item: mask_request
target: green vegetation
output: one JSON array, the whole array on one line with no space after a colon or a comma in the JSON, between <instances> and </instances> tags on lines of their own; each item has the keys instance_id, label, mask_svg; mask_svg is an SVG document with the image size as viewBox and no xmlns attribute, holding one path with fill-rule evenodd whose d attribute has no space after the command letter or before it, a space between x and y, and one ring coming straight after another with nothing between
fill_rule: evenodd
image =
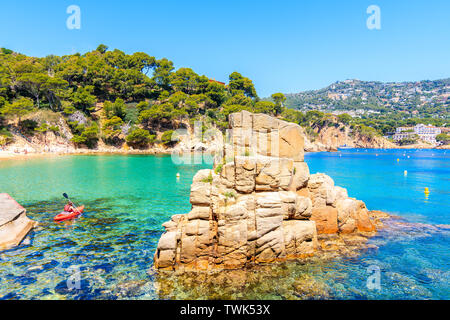
<instances>
[{"instance_id":1,"label":"green vegetation","mask_svg":"<svg viewBox=\"0 0 450 320\"><path fill-rule=\"evenodd\" d=\"M9 116L18 117L20 123L22 117L33 111L34 107L33 101L29 98L21 97L22 98L18 99L11 103L5 103L1 110L1 114L5 116Z\"/></svg>"},{"instance_id":2,"label":"green vegetation","mask_svg":"<svg viewBox=\"0 0 450 320\"><path fill-rule=\"evenodd\" d=\"M388 135L393 133L398 126L414 126L421 123L437 126L450 126L450 100L447 96L450 83L450 78L441 80L397 83L385 83L369 81L350 80L337 82L323 89L310 91L287 95L286 106L295 110L302 111L304 115L312 111L319 112L324 115L334 112L343 114L337 115L337 122L346 125L350 125L354 129L361 131L365 135L372 136L376 134L381 135ZM285 111L283 116L286 120L299 123L303 122L300 115L293 113L289 113Z\"/></svg>"},{"instance_id":3,"label":"green vegetation","mask_svg":"<svg viewBox=\"0 0 450 320\"><path fill-rule=\"evenodd\" d=\"M226 192L222 194L224 195L226 199L233 198L237 198L237 195L232 191L228 191L230 192Z\"/></svg>"},{"instance_id":4,"label":"green vegetation","mask_svg":"<svg viewBox=\"0 0 450 320\"><path fill-rule=\"evenodd\" d=\"M395 114L401 116L401 118L439 118L448 120L450 109L450 100L448 96L448 87L450 84L450 78L438 80L413 82L387 83L372 81L348 80L334 83L327 87L319 90L314 90L291 94L286 95L287 100L286 105L291 108L297 109L302 111L315 110L319 109L324 112L340 111L349 112L354 112L360 115L366 115L377 114L384 115Z\"/></svg>"},{"instance_id":5,"label":"green vegetation","mask_svg":"<svg viewBox=\"0 0 450 320\"><path fill-rule=\"evenodd\" d=\"M150 144L154 143L155 139L155 135L151 135L147 130L141 128L137 128L132 131L129 134L126 138L126 140L127 144L133 147L138 148L144 148L148 146Z\"/></svg>"},{"instance_id":6,"label":"green vegetation","mask_svg":"<svg viewBox=\"0 0 450 320\"><path fill-rule=\"evenodd\" d=\"M94 147L100 138L107 144L118 146L126 142L137 147L143 147L156 142L154 138L158 132L163 132L161 143L168 146L172 145L177 141L171 141L172 131L189 123L189 119L199 120L222 129L226 128L227 118L230 113L242 110L266 113L276 115L282 112L285 96L279 93L274 96L274 101L259 101L253 81L237 72L230 73L228 85L210 79L203 75L199 75L189 68L174 69L173 62L165 58L159 59L142 52L127 54L117 49L111 50L105 45L101 44L91 52L61 56L50 55L43 58L30 57L7 49L0 49L0 127L11 125L10 120L18 119L17 127L26 129L21 134L32 135L37 132L58 131L51 121L45 117L34 124L30 122L22 124L22 118L30 114L47 110L52 112L65 119L73 135L72 141L79 146Z\"/></svg>"},{"instance_id":7,"label":"green vegetation","mask_svg":"<svg viewBox=\"0 0 450 320\"><path fill-rule=\"evenodd\" d=\"M402 146L405 145L409 145L417 143L418 139L419 141L419 136L417 135L410 135L410 136L399 141L398 144Z\"/></svg>"},{"instance_id":8,"label":"green vegetation","mask_svg":"<svg viewBox=\"0 0 450 320\"><path fill-rule=\"evenodd\" d=\"M42 124L38 127L33 130L37 131L41 133L44 133L48 131L49 131L49 125L46 123L44 123Z\"/></svg>"},{"instance_id":9,"label":"green vegetation","mask_svg":"<svg viewBox=\"0 0 450 320\"><path fill-rule=\"evenodd\" d=\"M73 142L77 145L81 146L83 145L88 147L89 148L93 148L96 146L99 136L99 130L98 126L94 121L92 124L87 127L83 125L77 125L74 130L75 134L71 140Z\"/></svg>"},{"instance_id":10,"label":"green vegetation","mask_svg":"<svg viewBox=\"0 0 450 320\"><path fill-rule=\"evenodd\" d=\"M445 145L446 145L450 144L450 135L445 133L442 133L436 136L436 141L440 142Z\"/></svg>"},{"instance_id":11,"label":"green vegetation","mask_svg":"<svg viewBox=\"0 0 450 320\"><path fill-rule=\"evenodd\" d=\"M223 164L219 164L215 169L214 171L216 174L220 174L222 172Z\"/></svg>"},{"instance_id":12,"label":"green vegetation","mask_svg":"<svg viewBox=\"0 0 450 320\"><path fill-rule=\"evenodd\" d=\"M203 132L213 125L223 130L227 128L228 115L242 110L273 115L300 124L313 139L321 128L334 126L344 131L346 126L369 137L389 134L398 126L412 126L418 123L449 126L448 103L440 98L444 92L443 86L448 84L447 80L420 83L422 92L433 92L432 97L424 98L433 101L430 112L424 112L418 104L406 110L393 111L386 107L379 107L373 100L382 89L384 96L395 93L404 87L357 82L353 83L339 83L322 90L287 96L281 93L274 93L268 100L259 99L252 80L235 71L229 74L228 85L215 81L188 68L175 69L173 62L165 58L158 59L143 52L127 54L117 49L111 50L105 45L99 45L96 50L82 54L59 56L50 55L43 58L30 57L7 49L0 49L0 129L12 126L26 136L51 131L58 133L61 127L60 119L64 118L73 135L72 141L78 146L95 147L101 138L108 145L122 146L126 141L130 146L141 148L157 143L172 147L176 142L172 137L174 130L191 125L196 121L202 121L204 125ZM376 110L380 113L369 113L354 118L345 113L336 117L326 112L307 109L321 105L330 106L330 110L353 109ZM328 94L349 90L351 97L343 100L332 100ZM362 87L370 93L367 102L360 97ZM416 118L411 115L413 110L418 109ZM302 110L289 109L285 106L297 107ZM411 84L406 84L407 89L411 91ZM162 133L160 141L154 139ZM419 104L417 97L413 101Z\"/></svg>"},{"instance_id":13,"label":"green vegetation","mask_svg":"<svg viewBox=\"0 0 450 320\"><path fill-rule=\"evenodd\" d=\"M343 131L347 125L355 134L357 132L361 135L370 138L377 136L384 136L393 133L397 127L412 127L418 124L431 124L440 127L450 126L450 122L444 119L434 118L408 118L404 119L399 115L383 116L379 115L373 116L352 117L347 114L342 114L335 116L329 113L325 113L320 111L314 110L303 112L291 109L284 109L280 116L287 121L297 123L305 128L306 133L313 139L322 128L333 126Z\"/></svg>"},{"instance_id":14,"label":"green vegetation","mask_svg":"<svg viewBox=\"0 0 450 320\"><path fill-rule=\"evenodd\" d=\"M12 134L7 130L7 129L4 128L0 129L0 147L2 147L11 142L12 142L13 138Z\"/></svg>"},{"instance_id":15,"label":"green vegetation","mask_svg":"<svg viewBox=\"0 0 450 320\"><path fill-rule=\"evenodd\" d=\"M201 180L201 182L205 183L209 183L211 184L213 180L212 173L210 172L208 177Z\"/></svg>"}]
</instances>

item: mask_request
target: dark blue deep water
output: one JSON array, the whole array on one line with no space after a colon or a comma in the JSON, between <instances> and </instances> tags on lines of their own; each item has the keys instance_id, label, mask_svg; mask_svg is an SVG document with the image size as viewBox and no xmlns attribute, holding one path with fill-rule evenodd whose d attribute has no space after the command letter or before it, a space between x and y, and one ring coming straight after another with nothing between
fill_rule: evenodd
<instances>
[{"instance_id":1,"label":"dark blue deep water","mask_svg":"<svg viewBox=\"0 0 450 320\"><path fill-rule=\"evenodd\" d=\"M16 249L0 252L0 299L176 299L199 298L297 299L312 298L351 299L450 299L450 230L450 151L440 150L379 150L351 149L333 153L312 153L304 156L312 173L322 172L331 176L337 184L348 189L349 195L365 201L369 209L383 210L397 216L402 225L394 224L370 240L373 249L361 253L358 257L337 259L329 262L289 263L233 275L233 285L219 278L213 278L212 285L198 285L193 277L179 281L163 279L150 270L157 242L163 230L161 224L170 219L171 215L190 211L189 190L193 175L207 165L175 165L168 156L73 156L38 159L0 161L0 192L7 192L27 209L29 217L39 222L40 226ZM55 224L52 219L64 206L63 191L72 196L75 203L87 205L87 212L79 219L69 224ZM379 271L379 288L372 288L366 284L374 268ZM75 280L79 280L79 286L70 286ZM424 187L429 188L429 196L424 193Z\"/></svg>"}]
</instances>

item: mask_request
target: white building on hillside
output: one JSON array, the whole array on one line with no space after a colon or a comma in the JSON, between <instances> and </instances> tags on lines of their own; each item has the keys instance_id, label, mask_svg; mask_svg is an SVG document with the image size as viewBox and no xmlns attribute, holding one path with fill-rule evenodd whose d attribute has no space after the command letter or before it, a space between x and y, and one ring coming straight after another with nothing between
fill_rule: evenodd
<instances>
[{"instance_id":1,"label":"white building on hillside","mask_svg":"<svg viewBox=\"0 0 450 320\"><path fill-rule=\"evenodd\" d=\"M400 127L396 128L396 132L392 138L397 141L402 140L410 136L414 135L418 135L421 140L434 144L437 144L435 139L437 135L441 133L441 128L430 125L419 124L413 127Z\"/></svg>"}]
</instances>

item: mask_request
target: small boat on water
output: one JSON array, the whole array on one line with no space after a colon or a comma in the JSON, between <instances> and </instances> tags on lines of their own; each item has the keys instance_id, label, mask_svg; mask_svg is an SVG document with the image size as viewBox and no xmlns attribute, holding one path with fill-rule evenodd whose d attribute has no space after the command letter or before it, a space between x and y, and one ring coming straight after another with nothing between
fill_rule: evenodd
<instances>
[{"instance_id":1,"label":"small boat on water","mask_svg":"<svg viewBox=\"0 0 450 320\"><path fill-rule=\"evenodd\" d=\"M60 222L74 219L78 217L84 212L85 207L84 205L73 209L75 210L71 211L73 212L68 212L64 211L54 217L54 221L56 222Z\"/></svg>"},{"instance_id":2,"label":"small boat on water","mask_svg":"<svg viewBox=\"0 0 450 320\"><path fill-rule=\"evenodd\" d=\"M346 144L339 146L338 149L351 149L354 147L349 146Z\"/></svg>"}]
</instances>

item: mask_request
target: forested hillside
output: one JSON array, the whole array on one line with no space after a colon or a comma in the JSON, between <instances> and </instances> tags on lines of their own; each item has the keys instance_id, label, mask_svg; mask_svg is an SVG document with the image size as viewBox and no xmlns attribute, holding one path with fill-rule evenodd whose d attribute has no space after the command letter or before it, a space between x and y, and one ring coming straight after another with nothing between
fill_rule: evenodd
<instances>
[{"instance_id":1,"label":"forested hillside","mask_svg":"<svg viewBox=\"0 0 450 320\"><path fill-rule=\"evenodd\" d=\"M287 99L287 106L304 111L313 109L326 112L339 111L345 111L357 114L370 114L371 112L384 113L398 112L402 113L404 117L434 118L442 118L449 117L450 109L450 78L439 80L431 80L412 82L387 83L372 81L351 80L339 81L323 89L300 92L286 95Z\"/></svg>"},{"instance_id":2,"label":"forested hillside","mask_svg":"<svg viewBox=\"0 0 450 320\"><path fill-rule=\"evenodd\" d=\"M324 128L333 127L349 134L371 138L391 132L399 125L411 125L419 122L450 126L446 117L406 117L401 113L388 112L372 115L352 116L345 114L336 115L315 109L294 110L286 107L286 97L281 93L276 93L264 100L259 99L252 80L235 71L229 75L228 84L213 80L188 68L175 69L173 62L165 58L158 59L146 53L140 52L127 54L117 49L109 50L107 46L101 45L95 50L87 53L62 56L49 55L43 58L31 57L2 48L0 52L0 147L13 143L15 139L27 139L36 138L46 144L46 137L50 132L61 143L79 148L95 148L100 144L120 148L129 147L145 149L155 145L168 147L174 144L171 140L173 130L190 126L199 119L205 127L213 126L222 130L226 129L228 114L243 110L260 113L265 113L302 125L312 142Z\"/></svg>"},{"instance_id":3,"label":"forested hillside","mask_svg":"<svg viewBox=\"0 0 450 320\"><path fill-rule=\"evenodd\" d=\"M45 132L51 130L57 134L62 127L55 120L60 115L65 119L71 131L71 141L76 145L94 148L100 138L107 144L120 146L126 142L132 147L146 147L156 142L169 144L172 130L189 121L200 120L223 129L226 125L227 117L230 113L244 109L255 112L262 112L276 115L282 112L284 96L275 94L275 102L260 101L252 81L237 72L231 72L228 85L210 79L204 75L199 75L189 68L174 69L173 62L165 58L159 59L142 52L127 54L117 49L110 51L106 45L100 45L96 50L83 54L60 56L50 55L44 58L31 57L2 48L0 55L0 127L3 144L7 143L13 129L27 136ZM161 141L155 141L157 132L164 132Z\"/></svg>"},{"instance_id":4,"label":"forested hillside","mask_svg":"<svg viewBox=\"0 0 450 320\"><path fill-rule=\"evenodd\" d=\"M320 113L324 119L334 114L339 119L364 133L375 133L379 135L388 135L393 133L398 126L413 126L420 123L444 127L450 127L450 78L441 80L394 83L384 83L372 81L348 80L337 82L323 89L307 91L293 94L286 94L286 106L294 110L302 111L303 113L314 112L318 118Z\"/></svg>"}]
</instances>

